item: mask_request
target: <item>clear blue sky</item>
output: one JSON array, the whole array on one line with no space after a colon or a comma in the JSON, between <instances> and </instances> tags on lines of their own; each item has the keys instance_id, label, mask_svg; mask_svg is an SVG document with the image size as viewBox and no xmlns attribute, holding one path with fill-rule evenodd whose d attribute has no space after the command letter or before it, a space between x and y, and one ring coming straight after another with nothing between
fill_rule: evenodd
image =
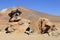
<instances>
[{"instance_id":1,"label":"clear blue sky","mask_svg":"<svg viewBox=\"0 0 60 40\"><path fill-rule=\"evenodd\" d=\"M60 16L60 0L0 0L0 10L6 8L8 8L14 6L21 6L31 9L39 11L48 13L53 15Z\"/></svg>"}]
</instances>

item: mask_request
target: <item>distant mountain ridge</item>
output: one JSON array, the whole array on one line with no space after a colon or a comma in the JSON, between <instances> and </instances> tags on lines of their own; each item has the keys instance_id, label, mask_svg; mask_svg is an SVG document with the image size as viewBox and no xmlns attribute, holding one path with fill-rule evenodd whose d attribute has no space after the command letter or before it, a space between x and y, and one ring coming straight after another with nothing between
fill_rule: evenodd
<instances>
[{"instance_id":1,"label":"distant mountain ridge","mask_svg":"<svg viewBox=\"0 0 60 40\"><path fill-rule=\"evenodd\" d=\"M34 21L40 17L45 17L52 20L52 21L59 22L60 22L60 16L56 16L47 14L48 13L38 12L38 11L25 8L23 7L17 6L15 7L7 8L0 11L0 19L4 20L8 20L9 19L8 14L9 13L13 10L19 9L22 13L21 17L24 18L30 19L30 20Z\"/></svg>"}]
</instances>

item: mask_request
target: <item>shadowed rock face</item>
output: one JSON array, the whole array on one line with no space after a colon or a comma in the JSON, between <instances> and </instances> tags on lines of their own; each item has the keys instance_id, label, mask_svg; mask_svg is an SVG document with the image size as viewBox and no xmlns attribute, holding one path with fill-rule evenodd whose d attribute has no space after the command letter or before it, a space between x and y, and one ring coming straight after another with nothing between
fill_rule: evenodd
<instances>
[{"instance_id":1,"label":"shadowed rock face","mask_svg":"<svg viewBox=\"0 0 60 40\"><path fill-rule=\"evenodd\" d=\"M20 19L20 15L23 13L21 12L17 9L12 11L10 11L12 12L7 15L10 17L9 22L18 22Z\"/></svg>"}]
</instances>

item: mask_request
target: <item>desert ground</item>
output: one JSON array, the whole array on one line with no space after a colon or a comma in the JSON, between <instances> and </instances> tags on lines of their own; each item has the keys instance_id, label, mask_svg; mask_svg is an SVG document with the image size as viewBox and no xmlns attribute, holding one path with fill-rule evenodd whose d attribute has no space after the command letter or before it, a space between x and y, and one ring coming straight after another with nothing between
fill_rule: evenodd
<instances>
[{"instance_id":1,"label":"desert ground","mask_svg":"<svg viewBox=\"0 0 60 40\"><path fill-rule=\"evenodd\" d=\"M23 13L24 14L20 17L25 18L26 18L30 20L32 20L32 26L35 26L33 25L35 21L36 23L36 19L41 16L42 17L46 17L52 20L56 26L57 30L49 33L50 35L50 36L47 34L42 34L34 33L36 32L29 34L31 35L28 35L24 33L22 33L18 31L17 30L11 33L5 33L5 30L3 30L7 27L8 23L7 20L8 22L8 16L5 14L7 13L11 10L13 9L11 8L7 10L8 9L1 11L0 16L0 40L60 40L60 18L59 20L60 16L55 16L42 13L36 12L38 11L31 10L25 9L27 8L17 7L22 9L20 9ZM32 13L33 13L33 14L32 15ZM34 13L35 13L35 14L34 15Z\"/></svg>"},{"instance_id":2,"label":"desert ground","mask_svg":"<svg viewBox=\"0 0 60 40\"><path fill-rule=\"evenodd\" d=\"M41 34L43 35L35 33L31 33L30 35L24 34L26 33L21 33L18 31L17 31L10 33L6 34L4 30L2 31L0 31L0 40L60 40L60 22L58 23L59 22L55 22L57 28L58 27L57 29L59 29L53 33L55 34L50 33L50 36L49 36L46 34ZM2 25L0 25L1 28L2 26ZM6 25L3 25L3 27L4 26Z\"/></svg>"}]
</instances>

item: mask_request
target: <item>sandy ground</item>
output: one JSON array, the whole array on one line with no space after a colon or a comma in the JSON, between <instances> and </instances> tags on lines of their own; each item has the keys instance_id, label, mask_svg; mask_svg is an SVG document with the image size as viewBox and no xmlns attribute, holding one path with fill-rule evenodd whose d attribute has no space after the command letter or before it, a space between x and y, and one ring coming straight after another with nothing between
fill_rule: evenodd
<instances>
[{"instance_id":1,"label":"sandy ground","mask_svg":"<svg viewBox=\"0 0 60 40\"><path fill-rule=\"evenodd\" d=\"M54 35L56 34L48 36L47 34L43 34L43 35L35 33L33 33L29 35L25 34L26 33L21 33L17 31L14 31L16 32L6 34L5 31L1 31L0 34L0 40L60 40L60 34L58 34ZM54 32L58 33L56 32L60 33L60 26L59 28L60 24L60 23L56 23L58 22L54 23L57 25L55 26L59 29L58 30ZM0 26L1 28L1 24Z\"/></svg>"}]
</instances>

